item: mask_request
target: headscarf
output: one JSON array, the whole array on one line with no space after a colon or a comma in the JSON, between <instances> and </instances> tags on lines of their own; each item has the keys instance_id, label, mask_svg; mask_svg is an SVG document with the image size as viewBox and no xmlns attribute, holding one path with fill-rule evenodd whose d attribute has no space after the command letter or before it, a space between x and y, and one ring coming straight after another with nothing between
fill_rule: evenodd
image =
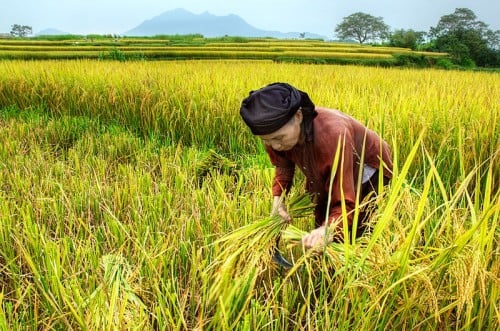
<instances>
[{"instance_id":1,"label":"headscarf","mask_svg":"<svg viewBox=\"0 0 500 331\"><path fill-rule=\"evenodd\" d=\"M303 127L306 138L306 141L312 141L313 126L312 121L317 114L315 110L315 106L307 94L286 83L272 83L258 90L250 92L249 96L242 101L240 113L243 119L254 135L263 135L273 133L285 125L295 114L300 107L303 115Z\"/></svg>"}]
</instances>

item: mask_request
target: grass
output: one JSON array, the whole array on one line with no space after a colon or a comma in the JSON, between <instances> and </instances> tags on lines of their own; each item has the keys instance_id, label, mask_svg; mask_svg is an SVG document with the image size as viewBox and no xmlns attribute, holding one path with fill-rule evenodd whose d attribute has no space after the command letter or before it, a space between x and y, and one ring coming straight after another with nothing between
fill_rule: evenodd
<instances>
[{"instance_id":1,"label":"grass","mask_svg":"<svg viewBox=\"0 0 500 331\"><path fill-rule=\"evenodd\" d=\"M498 74L483 73L281 64L254 62L108 63L89 61L48 62L0 62L0 224L0 329L112 330L119 329L214 329L221 330L382 329L459 330L498 329L500 321L498 279L498 224L500 215L498 109ZM261 146L245 129L237 114L239 102L250 90L275 80L288 81L309 92L315 103L343 109L383 135L391 144L396 172L391 185L380 198L371 233L349 244L331 244L323 250L303 251L299 239L313 224L307 200L303 198L303 177L299 175L287 203L295 220L288 226L269 216L272 202L270 193L273 171ZM295 266L287 272L268 262L276 234L282 235L280 249Z\"/></svg>"}]
</instances>

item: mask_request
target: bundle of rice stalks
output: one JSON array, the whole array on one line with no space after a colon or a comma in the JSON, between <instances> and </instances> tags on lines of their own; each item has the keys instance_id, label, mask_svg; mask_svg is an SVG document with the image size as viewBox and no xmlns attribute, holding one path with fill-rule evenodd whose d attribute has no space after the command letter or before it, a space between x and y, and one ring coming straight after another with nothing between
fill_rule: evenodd
<instances>
[{"instance_id":1,"label":"bundle of rice stalks","mask_svg":"<svg viewBox=\"0 0 500 331\"><path fill-rule=\"evenodd\" d=\"M345 268L347 262L350 262L350 265L355 265L359 263L364 252L363 248L367 244L363 242L368 238L363 238L354 244L349 244L334 242L329 242L324 246L320 246L303 252L303 255L295 263L294 267L289 273L294 273L297 269L304 265L308 265L309 268L316 269L321 269L325 267L336 270L336 273L342 272L343 268ZM303 250L302 243L302 237L307 234L307 232L292 225L291 225L282 231L282 239L287 245L287 249L299 248ZM363 268L367 267L367 263L363 263ZM329 229L329 231L334 231L333 229Z\"/></svg>"},{"instance_id":2,"label":"bundle of rice stalks","mask_svg":"<svg viewBox=\"0 0 500 331\"><path fill-rule=\"evenodd\" d=\"M215 316L212 322L216 326L221 320L226 323L237 323L241 317L252 296L258 277L272 265L271 261L277 238L288 223L275 214L237 229L221 238L214 243L217 247L218 252L209 269L210 279L209 302L216 307ZM289 198L288 211L292 218L298 218L309 215L313 206L306 194ZM231 328L232 324L226 325Z\"/></svg>"},{"instance_id":3,"label":"bundle of rice stalks","mask_svg":"<svg viewBox=\"0 0 500 331\"><path fill-rule=\"evenodd\" d=\"M302 244L302 239L308 232L291 224L281 232L282 241L286 244L286 250L292 252L292 251L299 252L300 257L295 262L293 268L289 270L288 277L301 268L305 268L310 275L317 272L326 274L329 281L340 275L346 275L348 278L353 279L361 274L373 276L380 271L380 266L387 266L392 262L391 255L391 251L372 236L366 234L358 238L354 241L345 242L341 241L325 242L325 244L305 250ZM333 238L332 235L335 231L335 225L333 225L325 231L325 237Z\"/></svg>"}]
</instances>

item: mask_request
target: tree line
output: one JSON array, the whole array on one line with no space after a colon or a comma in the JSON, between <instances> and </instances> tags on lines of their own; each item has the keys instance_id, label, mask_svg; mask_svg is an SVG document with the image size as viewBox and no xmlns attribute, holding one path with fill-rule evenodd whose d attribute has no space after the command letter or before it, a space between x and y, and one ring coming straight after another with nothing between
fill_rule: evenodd
<instances>
[{"instance_id":1,"label":"tree line","mask_svg":"<svg viewBox=\"0 0 500 331\"><path fill-rule=\"evenodd\" d=\"M389 26L385 24L382 17L376 17L362 12L358 12L343 18L342 22L336 26L335 31L338 38L342 40L353 40L361 44L370 42L386 44L390 46L410 48L416 50L442 52L448 53L454 64L466 67L500 67L500 31L489 29L488 25L478 19L472 10L465 8L458 8L451 14L442 16L436 26L431 28L429 32L399 29L391 33Z\"/></svg>"}]
</instances>

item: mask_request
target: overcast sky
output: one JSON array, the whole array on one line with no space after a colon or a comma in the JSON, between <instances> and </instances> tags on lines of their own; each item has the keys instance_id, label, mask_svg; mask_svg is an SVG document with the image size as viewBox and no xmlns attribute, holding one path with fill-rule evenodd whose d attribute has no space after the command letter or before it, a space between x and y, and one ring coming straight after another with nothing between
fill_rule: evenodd
<instances>
[{"instance_id":1,"label":"overcast sky","mask_svg":"<svg viewBox=\"0 0 500 331\"><path fill-rule=\"evenodd\" d=\"M436 26L441 16L453 13L456 8L470 8L480 20L489 25L492 30L500 29L500 0L322 0L165 0L18 0L14 1L0 0L0 33L9 33L13 24L27 25L32 27L34 33L46 29L51 28L74 34L120 34L135 27L144 21L172 9L183 8L197 14L207 11L216 15L236 14L255 27L264 30L274 30L284 32L310 32L320 34L333 39L335 26L341 22L344 17L356 12L362 12L381 17L393 29L413 29L419 31L428 31L431 26Z\"/></svg>"}]
</instances>

